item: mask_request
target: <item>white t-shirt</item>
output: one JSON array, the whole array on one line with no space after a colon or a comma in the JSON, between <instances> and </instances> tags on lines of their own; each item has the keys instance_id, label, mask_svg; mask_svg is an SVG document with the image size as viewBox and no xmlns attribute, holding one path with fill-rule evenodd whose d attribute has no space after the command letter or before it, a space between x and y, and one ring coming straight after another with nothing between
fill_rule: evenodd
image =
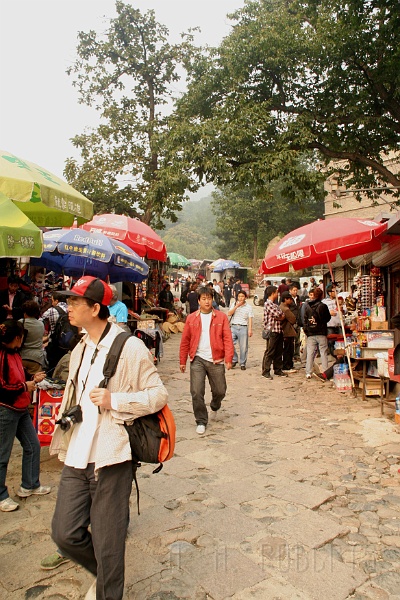
<instances>
[{"instance_id":1,"label":"white t-shirt","mask_svg":"<svg viewBox=\"0 0 400 600\"><path fill-rule=\"evenodd\" d=\"M197 350L196 355L209 362L213 362L210 339L210 328L212 316L212 310L209 314L200 313L202 328L201 334Z\"/></svg>"},{"instance_id":2,"label":"white t-shirt","mask_svg":"<svg viewBox=\"0 0 400 600\"><path fill-rule=\"evenodd\" d=\"M219 285L218 284L214 284L216 285L213 285L213 289L219 294L221 294L221 289Z\"/></svg>"},{"instance_id":3,"label":"white t-shirt","mask_svg":"<svg viewBox=\"0 0 400 600\"><path fill-rule=\"evenodd\" d=\"M89 397L89 393L93 388L98 386L103 379L103 369L106 358L112 342L115 336L109 332L102 341L98 344L98 352L94 362L91 366L92 359L96 346L89 337L86 341L86 347L81 365L78 373L76 395L77 399L80 403L84 417L83 421L79 424L74 425L66 457L65 464L78 469L85 469L89 463L95 462L96 447L101 416L98 411L98 407L92 403Z\"/></svg>"}]
</instances>

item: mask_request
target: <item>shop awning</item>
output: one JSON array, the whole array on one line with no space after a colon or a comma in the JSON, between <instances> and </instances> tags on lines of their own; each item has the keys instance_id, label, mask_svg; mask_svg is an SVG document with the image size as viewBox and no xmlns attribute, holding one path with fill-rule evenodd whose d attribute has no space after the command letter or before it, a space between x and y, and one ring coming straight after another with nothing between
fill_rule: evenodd
<instances>
[{"instance_id":1,"label":"shop awning","mask_svg":"<svg viewBox=\"0 0 400 600\"><path fill-rule=\"evenodd\" d=\"M396 214L391 217L388 221L388 226L386 232L387 234L396 235L400 235L400 212L399 210Z\"/></svg>"},{"instance_id":2,"label":"shop awning","mask_svg":"<svg viewBox=\"0 0 400 600\"><path fill-rule=\"evenodd\" d=\"M371 253L355 257L350 261L352 266L357 267L371 263L375 266L380 267L385 267L400 261L400 236L393 236L393 239L382 245L381 250ZM337 261L332 265L335 267L344 266L345 261Z\"/></svg>"},{"instance_id":3,"label":"shop awning","mask_svg":"<svg viewBox=\"0 0 400 600\"><path fill-rule=\"evenodd\" d=\"M372 261L375 266L380 267L385 267L400 261L400 235L394 237L393 240L388 243L383 245L381 250L374 253L372 257Z\"/></svg>"}]
</instances>

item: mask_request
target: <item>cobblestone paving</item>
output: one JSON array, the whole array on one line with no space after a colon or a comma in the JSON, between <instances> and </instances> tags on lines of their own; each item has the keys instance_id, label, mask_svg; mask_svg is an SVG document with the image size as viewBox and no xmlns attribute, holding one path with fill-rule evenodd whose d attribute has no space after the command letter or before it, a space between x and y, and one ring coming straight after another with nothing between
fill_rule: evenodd
<instances>
[{"instance_id":1,"label":"cobblestone paving","mask_svg":"<svg viewBox=\"0 0 400 600\"><path fill-rule=\"evenodd\" d=\"M127 542L125 599L133 600L222 600L230 597L236 600L391 600L400 599L400 430L389 415L381 418L377 398L366 401L336 392L330 384L306 379L304 369L286 378L267 381L259 376L264 343L256 326L246 371L234 370L228 373L228 393L218 420L210 422L204 437L196 435L190 400L188 374L180 374L178 364L179 333L165 343L165 355L158 368L168 390L178 429L176 455L159 474L152 475L150 466L143 466L139 475L141 516L137 516L136 495L132 494L130 531ZM53 572L40 571L39 561L55 548L48 534L60 475L60 463L42 450L42 483L55 486L50 495L20 501L20 509L13 513L0 513L0 600L36 599L73 600L83 599L91 581L90 575L68 562ZM8 482L12 497L19 484L21 452L16 444L9 469ZM261 309L256 308L256 321L261 322Z\"/></svg>"}]
</instances>

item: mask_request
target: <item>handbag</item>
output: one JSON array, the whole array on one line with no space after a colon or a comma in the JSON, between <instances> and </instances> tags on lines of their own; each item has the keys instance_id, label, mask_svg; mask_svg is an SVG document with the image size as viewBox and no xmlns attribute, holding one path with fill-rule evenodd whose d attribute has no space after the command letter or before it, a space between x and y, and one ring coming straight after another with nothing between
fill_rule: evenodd
<instances>
[{"instance_id":1,"label":"handbag","mask_svg":"<svg viewBox=\"0 0 400 600\"><path fill-rule=\"evenodd\" d=\"M271 338L270 337L271 332L272 331L263 329L262 332L262 338L267 341Z\"/></svg>"}]
</instances>

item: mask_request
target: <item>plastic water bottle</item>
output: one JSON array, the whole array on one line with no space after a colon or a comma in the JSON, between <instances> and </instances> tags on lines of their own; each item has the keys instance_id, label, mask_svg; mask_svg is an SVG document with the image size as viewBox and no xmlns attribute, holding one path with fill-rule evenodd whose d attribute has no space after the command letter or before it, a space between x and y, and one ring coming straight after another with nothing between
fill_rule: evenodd
<instances>
[{"instance_id":1,"label":"plastic water bottle","mask_svg":"<svg viewBox=\"0 0 400 600\"><path fill-rule=\"evenodd\" d=\"M395 412L400 415L400 395L398 395L395 400Z\"/></svg>"}]
</instances>

